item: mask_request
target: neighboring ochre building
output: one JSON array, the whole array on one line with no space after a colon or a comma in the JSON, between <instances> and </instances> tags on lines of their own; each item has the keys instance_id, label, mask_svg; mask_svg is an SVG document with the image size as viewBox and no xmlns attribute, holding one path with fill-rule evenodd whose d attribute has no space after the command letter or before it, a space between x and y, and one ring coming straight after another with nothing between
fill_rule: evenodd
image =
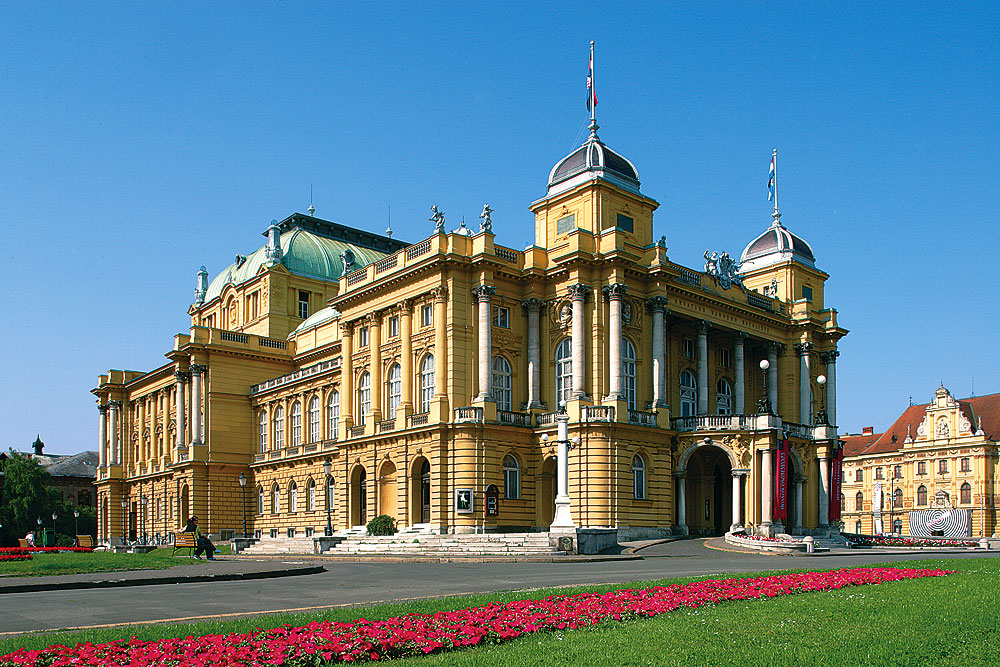
<instances>
[{"instance_id":1,"label":"neighboring ochre building","mask_svg":"<svg viewBox=\"0 0 1000 667\"><path fill-rule=\"evenodd\" d=\"M555 413L563 401L569 418L568 491L575 526L616 528L620 538L676 532L719 533L738 525L767 534L784 531L825 533L828 529L831 462L839 442L835 427L811 423L822 406L836 424L836 343L846 332L824 300L825 273L817 268L811 247L780 224L780 215L744 249L740 277L729 254L707 254L704 272L673 263L652 229L657 202L641 193L636 167L598 139L594 122L588 140L551 169L545 196L533 203L536 242L523 251L496 244L488 208L478 233L464 226L449 233L435 208L433 234L413 245L297 213L267 229L268 243L209 279L200 271L189 333L176 335L165 364L149 372L109 370L94 389L100 413L99 533L103 540L120 539L124 521L164 533L180 528L191 513L212 533L240 534L245 516L249 531L272 536L323 534L328 506L335 531L357 526L381 513L443 533L546 529L553 520L558 474ZM784 524L773 517L775 449L783 432L790 436L790 467L782 478L789 514ZM767 358L767 394L776 414L756 415L765 380L757 364ZM245 515L238 477L247 477Z\"/></svg>"},{"instance_id":2,"label":"neighboring ochre building","mask_svg":"<svg viewBox=\"0 0 1000 667\"><path fill-rule=\"evenodd\" d=\"M845 531L866 534L889 532L918 536L989 537L997 533L997 505L1000 500L1000 490L996 481L1000 472L997 437L1000 432L1000 394L960 399L953 398L947 389L940 386L929 404L910 405L885 433L874 433L874 429L867 427L861 435L843 435L844 447L842 518Z\"/></svg>"}]
</instances>

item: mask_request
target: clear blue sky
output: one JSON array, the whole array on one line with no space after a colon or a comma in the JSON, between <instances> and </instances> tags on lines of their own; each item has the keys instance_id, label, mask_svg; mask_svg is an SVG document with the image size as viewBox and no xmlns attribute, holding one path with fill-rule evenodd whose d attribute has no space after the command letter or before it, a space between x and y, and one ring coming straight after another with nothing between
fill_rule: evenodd
<instances>
[{"instance_id":1,"label":"clear blue sky","mask_svg":"<svg viewBox=\"0 0 1000 667\"><path fill-rule=\"evenodd\" d=\"M839 421L843 430L888 426L909 401L926 402L941 380L959 396L1000 392L997 212L1000 208L1000 90L997 3L691 3L681 6L592 3L119 3L6 3L0 7L0 216L3 226L1 445L25 449L39 432L52 452L95 448L97 415L89 390L106 368L151 369L163 363L174 333L187 330L196 269L204 263L212 274L260 245L268 222L308 208L311 183L318 216L381 233L390 207L396 236L414 242L430 234L428 206L438 203L453 228L491 202L498 242L521 248L533 238L529 203L543 195L549 168L583 138L588 43L597 42L600 137L637 164L644 192L659 201L655 233L667 235L671 260L701 268L705 248L736 254L770 222L765 186L770 150L778 147L782 222L812 243L819 267L831 274L825 297L851 332L841 343Z\"/></svg>"}]
</instances>

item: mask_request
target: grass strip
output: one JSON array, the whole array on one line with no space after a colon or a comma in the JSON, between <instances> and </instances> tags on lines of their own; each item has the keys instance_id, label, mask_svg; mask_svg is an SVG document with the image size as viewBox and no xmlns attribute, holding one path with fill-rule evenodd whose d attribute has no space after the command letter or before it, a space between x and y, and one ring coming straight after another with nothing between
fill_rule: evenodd
<instances>
[{"instance_id":1,"label":"grass strip","mask_svg":"<svg viewBox=\"0 0 1000 667\"><path fill-rule=\"evenodd\" d=\"M163 569L196 562L185 555L172 555L172 547L162 547L145 554L120 554L99 551L88 553L69 552L51 553L34 553L31 560L0 562L0 577L37 577L105 572ZM229 545L219 546L221 552L228 553Z\"/></svg>"}]
</instances>

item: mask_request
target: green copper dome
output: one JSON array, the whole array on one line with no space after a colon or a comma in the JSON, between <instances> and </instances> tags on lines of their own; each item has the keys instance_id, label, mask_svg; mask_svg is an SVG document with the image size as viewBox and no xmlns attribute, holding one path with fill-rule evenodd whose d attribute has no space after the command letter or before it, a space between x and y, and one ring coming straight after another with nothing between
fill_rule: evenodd
<instances>
[{"instance_id":1,"label":"green copper dome","mask_svg":"<svg viewBox=\"0 0 1000 667\"><path fill-rule=\"evenodd\" d=\"M353 271L387 256L388 253L332 237L317 232L326 229L316 224L317 231L304 229L300 223L311 221L305 215L301 221L293 217L281 223L280 245L282 253L280 262L293 274L324 280L335 281L344 273L342 254L348 251L353 255ZM227 284L239 285L255 277L268 262L266 244L245 258L241 256L210 281L203 302L207 303L220 296ZM395 246L403 247L407 244L395 240L384 239ZM368 233L357 231L358 236L369 236ZM337 223L326 223L327 228ZM392 246L385 250L395 250Z\"/></svg>"}]
</instances>

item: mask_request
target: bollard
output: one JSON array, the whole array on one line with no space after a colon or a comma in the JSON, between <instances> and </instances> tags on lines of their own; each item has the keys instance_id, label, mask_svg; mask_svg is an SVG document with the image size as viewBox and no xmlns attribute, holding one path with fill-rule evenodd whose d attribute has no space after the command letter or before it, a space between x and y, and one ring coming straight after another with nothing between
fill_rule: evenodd
<instances>
[{"instance_id":1,"label":"bollard","mask_svg":"<svg viewBox=\"0 0 1000 667\"><path fill-rule=\"evenodd\" d=\"M803 540L803 542L806 546L806 553L810 554L814 553L815 546L814 545L814 538L811 536L806 536Z\"/></svg>"}]
</instances>

